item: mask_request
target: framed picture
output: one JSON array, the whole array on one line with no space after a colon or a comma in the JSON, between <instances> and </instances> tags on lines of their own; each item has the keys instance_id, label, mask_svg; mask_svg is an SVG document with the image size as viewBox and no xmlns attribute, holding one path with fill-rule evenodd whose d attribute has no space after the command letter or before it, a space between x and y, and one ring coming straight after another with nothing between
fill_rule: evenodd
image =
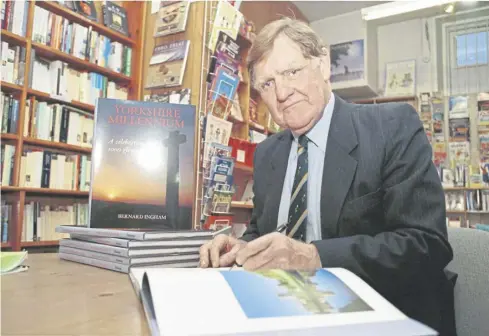
<instances>
[{"instance_id":1,"label":"framed picture","mask_svg":"<svg viewBox=\"0 0 489 336\"><path fill-rule=\"evenodd\" d=\"M365 73L364 42L364 40L355 40L343 43L330 45L331 69L331 83L355 80L364 79Z\"/></svg>"},{"instance_id":2,"label":"framed picture","mask_svg":"<svg viewBox=\"0 0 489 336\"><path fill-rule=\"evenodd\" d=\"M416 60L409 60L405 61L388 63L386 64L385 79L385 85L384 96L411 96L416 94Z\"/></svg>"}]
</instances>

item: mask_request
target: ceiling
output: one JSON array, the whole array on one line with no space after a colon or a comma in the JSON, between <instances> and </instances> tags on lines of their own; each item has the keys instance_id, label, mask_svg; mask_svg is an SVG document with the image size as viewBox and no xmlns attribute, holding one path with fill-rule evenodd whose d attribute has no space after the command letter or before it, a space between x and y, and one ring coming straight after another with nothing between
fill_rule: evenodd
<instances>
[{"instance_id":1,"label":"ceiling","mask_svg":"<svg viewBox=\"0 0 489 336\"><path fill-rule=\"evenodd\" d=\"M310 22L322 19L328 17L334 16L358 10L367 7L382 4L390 1L328 1L318 1L296 0L297 1L292 1Z\"/></svg>"}]
</instances>

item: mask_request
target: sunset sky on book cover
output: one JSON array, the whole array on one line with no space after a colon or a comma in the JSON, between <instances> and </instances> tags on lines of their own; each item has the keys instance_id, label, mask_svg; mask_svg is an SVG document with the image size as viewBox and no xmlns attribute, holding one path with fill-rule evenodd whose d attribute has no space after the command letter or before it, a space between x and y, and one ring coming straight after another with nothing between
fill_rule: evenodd
<instances>
[{"instance_id":1,"label":"sunset sky on book cover","mask_svg":"<svg viewBox=\"0 0 489 336\"><path fill-rule=\"evenodd\" d=\"M179 230L191 228L194 185L195 107L190 105L99 98L96 109L92 159L92 182L90 194L90 227L105 228L168 229Z\"/></svg>"}]
</instances>

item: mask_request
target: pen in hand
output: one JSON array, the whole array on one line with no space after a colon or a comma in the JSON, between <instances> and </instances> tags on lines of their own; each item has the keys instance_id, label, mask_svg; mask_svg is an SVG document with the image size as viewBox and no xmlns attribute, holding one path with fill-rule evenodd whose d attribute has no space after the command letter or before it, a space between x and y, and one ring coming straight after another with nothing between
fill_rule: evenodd
<instances>
[{"instance_id":1,"label":"pen in hand","mask_svg":"<svg viewBox=\"0 0 489 336\"><path fill-rule=\"evenodd\" d=\"M282 233L287 229L288 225L288 223L286 223L281 225L274 231L277 232ZM233 269L236 267L241 267L241 265L240 265L235 261L232 267L230 268Z\"/></svg>"}]
</instances>

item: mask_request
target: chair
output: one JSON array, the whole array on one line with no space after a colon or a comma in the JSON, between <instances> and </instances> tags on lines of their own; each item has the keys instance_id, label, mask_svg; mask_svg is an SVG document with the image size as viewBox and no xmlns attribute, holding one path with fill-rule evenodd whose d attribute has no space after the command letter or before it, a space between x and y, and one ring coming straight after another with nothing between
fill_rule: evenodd
<instances>
[{"instance_id":1,"label":"chair","mask_svg":"<svg viewBox=\"0 0 489 336\"><path fill-rule=\"evenodd\" d=\"M489 336L489 232L476 229L462 228L448 228L448 237L453 249L454 257L452 261L448 265L447 269L458 274L454 295L455 305L455 315L457 332L457 336Z\"/></svg>"}]
</instances>

